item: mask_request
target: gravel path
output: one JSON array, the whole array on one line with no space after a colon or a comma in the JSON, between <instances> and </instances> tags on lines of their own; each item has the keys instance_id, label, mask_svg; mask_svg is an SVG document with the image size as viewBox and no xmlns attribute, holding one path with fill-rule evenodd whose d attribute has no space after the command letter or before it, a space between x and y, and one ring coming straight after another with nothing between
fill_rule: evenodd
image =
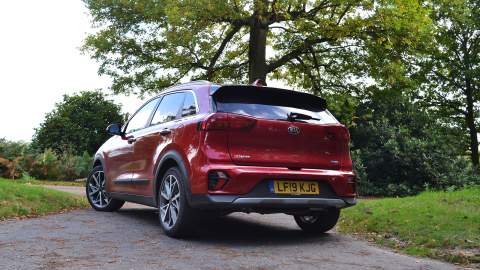
<instances>
[{"instance_id":1,"label":"gravel path","mask_svg":"<svg viewBox=\"0 0 480 270\"><path fill-rule=\"evenodd\" d=\"M334 232L317 236L307 236L299 230L290 216L279 214L273 215L235 214L203 224L196 228L196 237L185 240L171 239L163 234L158 223L156 209L141 206L134 204L129 204L116 213L103 213L90 210L79 210L67 213L17 221L12 220L0 223L0 269L193 269L349 269L460 269L455 266L435 261L405 256L372 246L366 243ZM76 187L54 187L58 189L83 194L83 189Z\"/></svg>"}]
</instances>

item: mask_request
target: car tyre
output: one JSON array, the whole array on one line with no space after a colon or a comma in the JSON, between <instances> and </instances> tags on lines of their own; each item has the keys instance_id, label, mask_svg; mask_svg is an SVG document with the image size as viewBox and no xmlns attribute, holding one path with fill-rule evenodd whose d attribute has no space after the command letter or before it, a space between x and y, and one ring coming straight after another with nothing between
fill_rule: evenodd
<instances>
[{"instance_id":1,"label":"car tyre","mask_svg":"<svg viewBox=\"0 0 480 270\"><path fill-rule=\"evenodd\" d=\"M102 166L95 166L87 178L86 185L86 196L88 201L93 208L98 211L109 212L116 211L122 207L125 201L120 200L112 198L105 188L106 183L106 179L104 171Z\"/></svg>"},{"instance_id":2,"label":"car tyre","mask_svg":"<svg viewBox=\"0 0 480 270\"><path fill-rule=\"evenodd\" d=\"M166 235L176 238L188 236L191 232L192 226L195 221L195 211L189 206L186 195L186 180L185 178L177 167L172 167L166 171L162 178L158 192L159 220L162 228Z\"/></svg>"},{"instance_id":3,"label":"car tyre","mask_svg":"<svg viewBox=\"0 0 480 270\"><path fill-rule=\"evenodd\" d=\"M336 224L339 218L340 214L340 209L332 208L327 210L323 211L316 212L309 215L295 215L294 218L297 224L304 232L311 233L323 233L328 231L332 229Z\"/></svg>"}]
</instances>

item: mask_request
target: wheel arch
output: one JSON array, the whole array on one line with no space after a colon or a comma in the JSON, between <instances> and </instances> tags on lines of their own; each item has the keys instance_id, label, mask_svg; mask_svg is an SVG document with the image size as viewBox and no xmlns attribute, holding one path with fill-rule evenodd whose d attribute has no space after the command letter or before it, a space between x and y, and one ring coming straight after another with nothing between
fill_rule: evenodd
<instances>
[{"instance_id":1,"label":"wheel arch","mask_svg":"<svg viewBox=\"0 0 480 270\"><path fill-rule=\"evenodd\" d=\"M93 166L92 167L94 168L98 166L102 166L103 168L103 162L99 159L95 159L93 163Z\"/></svg>"},{"instance_id":2,"label":"wheel arch","mask_svg":"<svg viewBox=\"0 0 480 270\"><path fill-rule=\"evenodd\" d=\"M105 170L105 164L103 156L100 154L98 153L94 156L92 164L92 168L96 167L97 166L102 166Z\"/></svg>"},{"instance_id":3,"label":"wheel arch","mask_svg":"<svg viewBox=\"0 0 480 270\"><path fill-rule=\"evenodd\" d=\"M156 204L158 201L158 190L160 186L162 177L167 170L172 167L177 167L180 171L186 181L185 185L187 190L185 192L187 196L187 199L190 203L190 198L191 192L189 175L187 170L186 163L183 159L179 152L172 150L168 150L162 157L158 163L154 175L153 193Z\"/></svg>"}]
</instances>

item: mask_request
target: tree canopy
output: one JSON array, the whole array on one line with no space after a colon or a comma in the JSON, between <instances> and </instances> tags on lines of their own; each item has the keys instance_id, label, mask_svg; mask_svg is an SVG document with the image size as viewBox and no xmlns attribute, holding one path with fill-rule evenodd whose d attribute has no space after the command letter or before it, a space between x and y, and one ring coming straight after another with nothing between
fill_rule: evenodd
<instances>
[{"instance_id":1,"label":"tree canopy","mask_svg":"<svg viewBox=\"0 0 480 270\"><path fill-rule=\"evenodd\" d=\"M115 93L132 93L158 92L165 87L183 80L205 79L220 82L236 82L247 83L259 79L274 78L284 80L288 83L317 93L321 91L355 89L365 76L391 78L403 72L403 54L417 52L432 31L428 7L415 0L247 0L148 0L126 1L104 0L84 0L93 17L93 21L99 31L87 37L83 49L102 64L98 73L110 75L114 79L112 88Z\"/></svg>"},{"instance_id":2,"label":"tree canopy","mask_svg":"<svg viewBox=\"0 0 480 270\"><path fill-rule=\"evenodd\" d=\"M32 142L32 147L39 151L43 151L47 149L51 149L58 153L63 153L66 151L81 155L86 151L92 156L100 146L107 140L109 136L105 131L107 125L114 122L121 123L123 119L120 106L107 99L105 95L97 91L86 91L73 95L64 95L62 101L56 104L54 110L47 114L43 123L36 130Z\"/></svg>"},{"instance_id":3,"label":"tree canopy","mask_svg":"<svg viewBox=\"0 0 480 270\"><path fill-rule=\"evenodd\" d=\"M446 121L465 132L469 139L468 146L473 164L478 170L479 160L477 131L480 101L480 1L474 0L435 0L431 15L435 25L435 31L433 38L432 48L426 56L417 60L420 64L422 77L420 81L422 86L418 90L422 90L420 95L428 106Z\"/></svg>"}]
</instances>

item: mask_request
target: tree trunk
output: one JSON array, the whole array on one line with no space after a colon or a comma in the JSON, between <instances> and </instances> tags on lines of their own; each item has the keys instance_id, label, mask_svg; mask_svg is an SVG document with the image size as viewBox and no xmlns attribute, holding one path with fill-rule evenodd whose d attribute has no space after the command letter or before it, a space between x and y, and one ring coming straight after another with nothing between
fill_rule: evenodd
<instances>
[{"instance_id":1,"label":"tree trunk","mask_svg":"<svg viewBox=\"0 0 480 270\"><path fill-rule=\"evenodd\" d=\"M267 38L268 26L262 22L262 18L263 12L265 5L261 0L257 0L254 4L254 12L251 23L250 27L249 48L248 54L249 62L249 71L248 75L249 83L251 83L258 79L260 79L266 82L266 46Z\"/></svg>"},{"instance_id":2,"label":"tree trunk","mask_svg":"<svg viewBox=\"0 0 480 270\"><path fill-rule=\"evenodd\" d=\"M471 159L473 167L475 172L478 172L479 168L479 152L478 148L479 144L477 134L477 130L475 122L474 106L472 86L470 81L468 78L466 81L466 88L467 106L466 123L469 130L470 141Z\"/></svg>"}]
</instances>

